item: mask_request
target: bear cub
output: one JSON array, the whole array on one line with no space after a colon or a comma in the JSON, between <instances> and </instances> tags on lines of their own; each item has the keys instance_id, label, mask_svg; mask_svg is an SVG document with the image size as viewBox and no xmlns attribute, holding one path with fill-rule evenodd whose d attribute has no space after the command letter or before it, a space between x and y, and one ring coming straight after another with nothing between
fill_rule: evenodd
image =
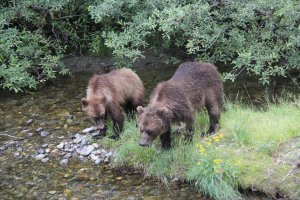
<instances>
[{"instance_id":1,"label":"bear cub","mask_svg":"<svg viewBox=\"0 0 300 200\"><path fill-rule=\"evenodd\" d=\"M170 148L171 144L171 123L177 123L184 122L186 125L186 131L189 136L188 140L192 140L193 127L195 112L205 107L208 111L210 122L208 133L215 133L219 127L219 120L223 102L223 85L219 74L214 64L193 62L186 62L181 64L171 79L158 84L151 95L149 104L144 108L141 106L137 107L138 115L138 125L141 133L139 145L143 146L150 146L154 139L155 139L159 136L164 149Z\"/></svg>"},{"instance_id":2,"label":"bear cub","mask_svg":"<svg viewBox=\"0 0 300 200\"><path fill-rule=\"evenodd\" d=\"M123 131L124 119L123 111L129 114L135 111L137 107L143 105L144 91L144 87L142 82L136 73L129 69L124 68L115 70L107 74L99 75L94 75L89 81L87 89L86 98L82 98L81 102L83 109L87 114L96 124L99 129L100 129L99 136L105 136L106 128L105 121L107 118L111 118L113 122L113 127L114 135L110 137L114 139L118 138L120 133Z\"/></svg>"}]
</instances>

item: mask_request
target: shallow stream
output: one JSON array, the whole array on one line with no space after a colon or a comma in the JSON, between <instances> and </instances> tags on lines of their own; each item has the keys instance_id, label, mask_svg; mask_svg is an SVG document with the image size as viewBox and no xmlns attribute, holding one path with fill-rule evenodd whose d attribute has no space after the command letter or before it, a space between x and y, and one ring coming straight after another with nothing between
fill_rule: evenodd
<instances>
[{"instance_id":1,"label":"shallow stream","mask_svg":"<svg viewBox=\"0 0 300 200\"><path fill-rule=\"evenodd\" d=\"M43 162L34 158L38 151L51 150L63 140L84 129L91 126L91 122L81 110L80 99L85 96L85 88L92 73L86 72L80 72L68 77L63 77L51 81L37 91L25 94L13 94L1 91L0 102L0 199L133 199L206 199L198 194L193 186L180 182L170 182L168 186L154 179L144 177L137 172L119 169L114 171L106 164L96 165L87 160L80 161L72 158L66 166L61 166L59 157ZM266 94L280 94L282 90L287 89L292 92L299 90L291 81L287 80L281 84L267 88L258 86L256 81L251 80L246 82L242 76L236 83L225 83L226 97L232 99L244 97L251 100L258 99L262 100ZM146 87L146 94L150 94L157 82L168 79L176 69L176 66L167 66L162 69L161 67L144 68L137 70ZM262 199L262 197L247 195L246 199ZM45 135L41 136L43 130Z\"/></svg>"}]
</instances>

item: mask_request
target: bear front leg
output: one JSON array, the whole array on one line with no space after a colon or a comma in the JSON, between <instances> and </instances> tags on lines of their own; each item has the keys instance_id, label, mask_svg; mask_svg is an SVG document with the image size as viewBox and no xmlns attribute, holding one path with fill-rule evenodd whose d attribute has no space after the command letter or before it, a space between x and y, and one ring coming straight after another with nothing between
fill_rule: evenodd
<instances>
[{"instance_id":1,"label":"bear front leg","mask_svg":"<svg viewBox=\"0 0 300 200\"><path fill-rule=\"evenodd\" d=\"M168 131L161 135L160 134L160 138L163 150L164 149L169 149L171 146L171 130L169 129Z\"/></svg>"},{"instance_id":2,"label":"bear front leg","mask_svg":"<svg viewBox=\"0 0 300 200\"><path fill-rule=\"evenodd\" d=\"M112 115L113 127L114 135L113 135L109 138L114 139L118 139L120 135L123 130L124 122L124 117L122 113L122 110L117 108L113 109L112 110Z\"/></svg>"}]
</instances>

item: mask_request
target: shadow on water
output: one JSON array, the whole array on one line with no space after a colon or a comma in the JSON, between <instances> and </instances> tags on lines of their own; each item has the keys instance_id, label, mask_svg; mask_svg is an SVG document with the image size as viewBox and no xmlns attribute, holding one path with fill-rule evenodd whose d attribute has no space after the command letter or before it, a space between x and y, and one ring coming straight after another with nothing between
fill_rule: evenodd
<instances>
[{"instance_id":1,"label":"shadow on water","mask_svg":"<svg viewBox=\"0 0 300 200\"><path fill-rule=\"evenodd\" d=\"M85 89L92 72L78 72L69 77L58 78L48 83L36 92L24 94L11 94L2 92L0 98L0 191L1 199L71 199L119 199L204 199L193 187L183 183L170 183L169 188L153 179L146 179L138 173L120 170L116 171L109 169L108 165L93 165L89 161L83 162L72 160L66 168L59 165L59 159L55 159L45 163L36 160L31 156L36 154L37 149L41 149L41 145L48 144L46 148L53 149L60 141L74 133L79 132L92 124L81 110L80 99L85 96ZM242 76L236 83L226 82L225 86L226 96L234 99L243 97L251 101L262 98L265 94L278 95L285 89L294 93L299 91L298 87L286 80L277 85L269 87L262 87L254 80L247 80ZM164 66L166 67L155 66L151 68L144 68L136 70L145 85L147 97L158 82L170 78L178 66ZM42 138L38 132L40 128L48 132L49 136ZM6 135L26 139L18 141ZM261 199L263 198L249 195L248 199ZM29 119L34 120L26 125Z\"/></svg>"}]
</instances>

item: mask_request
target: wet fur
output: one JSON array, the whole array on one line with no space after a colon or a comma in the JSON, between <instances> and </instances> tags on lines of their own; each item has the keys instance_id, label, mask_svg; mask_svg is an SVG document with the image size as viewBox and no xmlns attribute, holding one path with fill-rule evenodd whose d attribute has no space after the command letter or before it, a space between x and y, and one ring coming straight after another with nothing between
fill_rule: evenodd
<instances>
[{"instance_id":1,"label":"wet fur","mask_svg":"<svg viewBox=\"0 0 300 200\"><path fill-rule=\"evenodd\" d=\"M208 63L186 62L179 66L179 67L173 76L170 80L159 83L151 95L149 105L143 109L138 107L139 115L138 123L141 129L155 130L155 123L162 127L163 131L156 130L156 134L150 136L151 140L152 140L159 136L161 140L163 148L169 148L171 144L171 135L170 131L171 123L186 122L186 130L189 134L193 132L193 126L195 115L195 111L203 109L205 107L208 112L210 120L210 125L208 133L212 133L218 130L220 114L223 102L223 88L219 73L214 65ZM164 108L165 111L161 114L156 114L154 113ZM158 117L161 121L156 121Z\"/></svg>"},{"instance_id":2,"label":"wet fur","mask_svg":"<svg viewBox=\"0 0 300 200\"><path fill-rule=\"evenodd\" d=\"M91 117L99 116L101 113L99 107L104 106L105 108L105 118L111 118L113 122L114 134L116 139L123 130L124 123L124 119L123 110L128 114L136 111L136 107L143 105L144 92L144 88L142 83L139 77L132 70L123 68L121 69L115 70L107 74L99 75L94 75L89 81L87 90L87 94L86 98L81 101L84 109L88 114ZM105 100L98 100L102 98ZM84 105L86 103L89 105Z\"/></svg>"}]
</instances>

